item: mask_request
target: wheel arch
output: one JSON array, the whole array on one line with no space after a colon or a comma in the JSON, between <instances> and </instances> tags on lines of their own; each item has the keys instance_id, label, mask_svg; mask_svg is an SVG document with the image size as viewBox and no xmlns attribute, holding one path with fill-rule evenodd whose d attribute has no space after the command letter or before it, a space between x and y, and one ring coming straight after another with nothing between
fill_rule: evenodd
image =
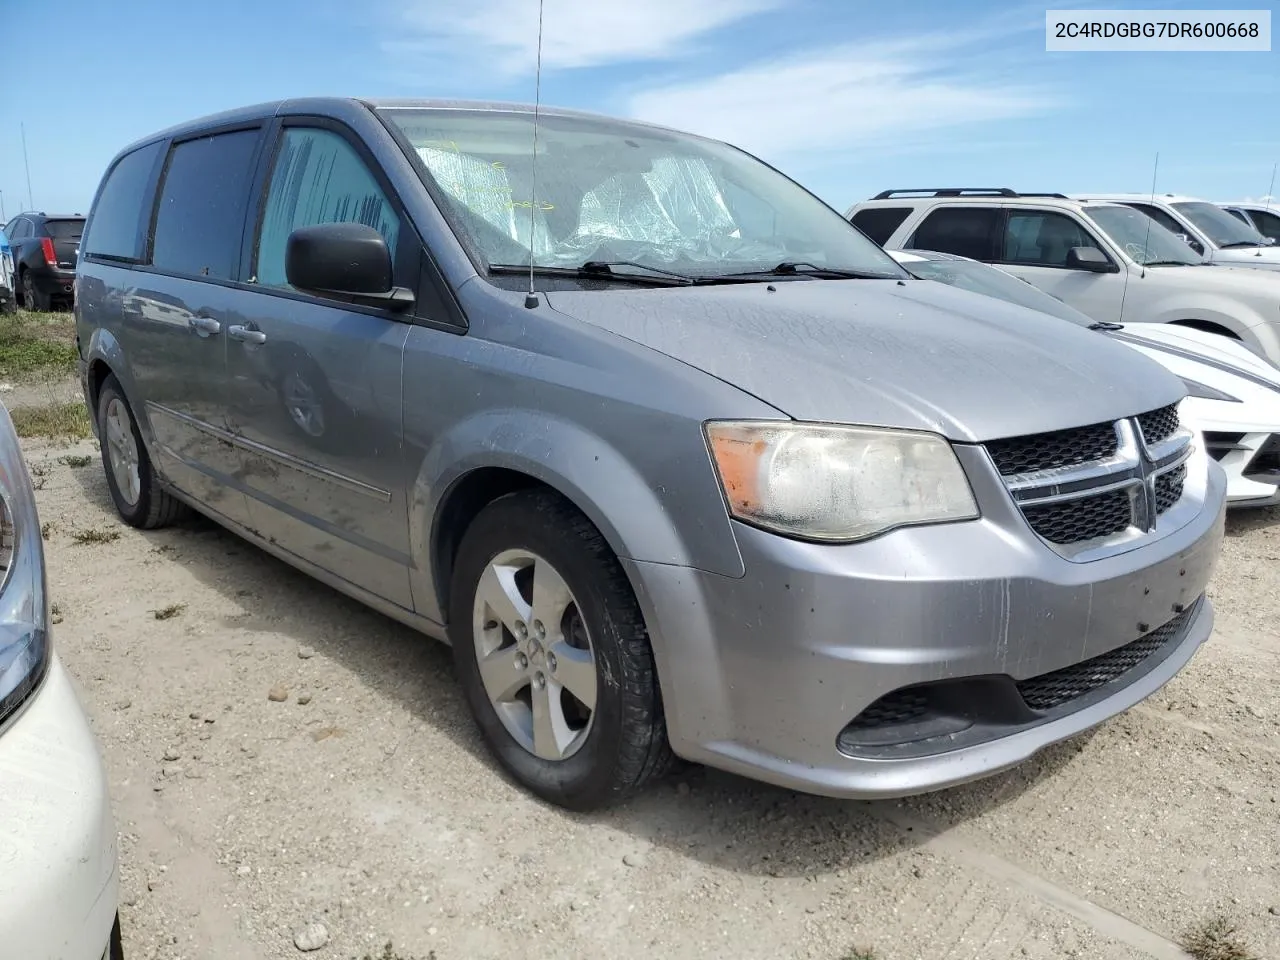
<instances>
[{"instance_id":1,"label":"wheel arch","mask_svg":"<svg viewBox=\"0 0 1280 960\"><path fill-rule=\"evenodd\" d=\"M741 576L744 568L721 501L723 536L710 516L690 537L683 534L664 508L658 493L623 453L577 423L541 415L534 424L515 411L489 411L460 424L433 444L422 461L409 501L414 600L419 613L442 624L448 622L447 602L454 555L469 523L489 502L521 489L546 488L562 496L594 524L618 558L707 568L728 576Z\"/></svg>"}]
</instances>

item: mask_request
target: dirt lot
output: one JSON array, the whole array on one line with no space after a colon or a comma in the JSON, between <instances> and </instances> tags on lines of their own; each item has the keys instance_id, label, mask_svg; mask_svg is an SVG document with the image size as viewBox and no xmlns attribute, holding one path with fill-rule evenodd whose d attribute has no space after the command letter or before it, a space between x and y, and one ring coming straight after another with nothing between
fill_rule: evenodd
<instances>
[{"instance_id":1,"label":"dirt lot","mask_svg":"<svg viewBox=\"0 0 1280 960\"><path fill-rule=\"evenodd\" d=\"M1186 957L1176 943L1217 916L1249 950L1196 951L1207 960L1280 957L1280 571L1280 511L1235 517L1214 587L1219 629L1182 675L1145 705L1013 772L970 787L904 802L842 803L801 796L712 772L690 770L619 810L579 817L540 805L503 779L489 763L456 689L447 650L323 587L207 522L143 534L120 525L111 510L94 442L26 441L45 532L58 652L77 679L106 753L121 836L123 924L129 960L298 958L295 935L313 921L324 925L320 958L380 957L388 940L398 958L818 958L822 960L1079 957L1094 960ZM283 702L267 698L278 684L289 691Z\"/></svg>"}]
</instances>

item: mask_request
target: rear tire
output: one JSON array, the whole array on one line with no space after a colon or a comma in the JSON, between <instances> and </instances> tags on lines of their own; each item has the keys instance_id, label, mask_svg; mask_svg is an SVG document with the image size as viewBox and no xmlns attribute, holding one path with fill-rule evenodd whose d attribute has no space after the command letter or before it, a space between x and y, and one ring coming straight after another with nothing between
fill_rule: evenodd
<instances>
[{"instance_id":1,"label":"rear tire","mask_svg":"<svg viewBox=\"0 0 1280 960\"><path fill-rule=\"evenodd\" d=\"M26 310L34 312L48 312L51 308L51 297L37 290L32 279L29 271L24 271L21 282Z\"/></svg>"},{"instance_id":2,"label":"rear tire","mask_svg":"<svg viewBox=\"0 0 1280 960\"><path fill-rule=\"evenodd\" d=\"M186 506L161 487L142 439L133 413L115 376L109 374L100 388L97 416L100 450L110 494L121 519L131 526L142 529L152 529L168 525L188 513Z\"/></svg>"},{"instance_id":3,"label":"rear tire","mask_svg":"<svg viewBox=\"0 0 1280 960\"><path fill-rule=\"evenodd\" d=\"M599 809L627 797L667 772L672 762L656 669L643 617L622 567L598 530L584 515L553 491L514 492L486 506L468 528L458 552L451 585L450 634L458 674L469 705L488 746L500 765L518 782L545 800L575 810ZM538 690L554 707L554 719L538 724ZM519 692L497 697L488 691L505 687ZM557 611L546 625L539 611ZM556 746L547 750L547 730Z\"/></svg>"}]
</instances>

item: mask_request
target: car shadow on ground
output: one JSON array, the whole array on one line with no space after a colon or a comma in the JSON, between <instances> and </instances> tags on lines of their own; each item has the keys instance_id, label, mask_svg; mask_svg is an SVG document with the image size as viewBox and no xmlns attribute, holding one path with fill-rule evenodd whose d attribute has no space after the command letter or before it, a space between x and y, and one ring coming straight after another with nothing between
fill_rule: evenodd
<instances>
[{"instance_id":1,"label":"car shadow on ground","mask_svg":"<svg viewBox=\"0 0 1280 960\"><path fill-rule=\"evenodd\" d=\"M814 877L908 851L948 828L998 808L1071 764L1092 734L1088 733L1048 749L1011 771L941 793L898 801L842 801L802 794L693 765L683 765L671 777L623 805L600 813L576 814L547 805L547 815L610 826L638 840L731 872L782 877ZM211 588L242 606L271 602L266 595L290 598L283 610L307 610L306 618L266 609L226 620L238 629L265 629L306 645L355 674L376 697L406 709L418 719L444 733L475 760L474 777L502 776L475 729L454 676L451 650L312 579L206 518L196 517L173 527L141 533L152 545ZM88 499L113 512L101 469L74 471Z\"/></svg>"},{"instance_id":2,"label":"car shadow on ground","mask_svg":"<svg viewBox=\"0 0 1280 960\"><path fill-rule=\"evenodd\" d=\"M1226 518L1225 531L1227 537L1241 537L1246 536L1258 530L1275 526L1280 522L1280 507L1261 507L1257 508L1239 508L1228 511Z\"/></svg>"}]
</instances>

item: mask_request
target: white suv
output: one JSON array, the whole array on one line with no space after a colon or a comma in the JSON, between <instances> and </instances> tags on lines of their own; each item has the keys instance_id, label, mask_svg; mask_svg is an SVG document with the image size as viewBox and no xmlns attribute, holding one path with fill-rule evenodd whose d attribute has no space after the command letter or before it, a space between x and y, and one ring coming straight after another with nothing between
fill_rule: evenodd
<instances>
[{"instance_id":1,"label":"white suv","mask_svg":"<svg viewBox=\"0 0 1280 960\"><path fill-rule=\"evenodd\" d=\"M1255 229L1265 237L1280 243L1280 205L1255 201L1224 203L1218 205L1231 214Z\"/></svg>"},{"instance_id":2,"label":"white suv","mask_svg":"<svg viewBox=\"0 0 1280 960\"><path fill-rule=\"evenodd\" d=\"M1076 194L1074 199L1121 203L1140 210L1177 235L1208 261L1226 266L1237 266L1280 271L1280 249L1251 225L1231 215L1215 204L1194 198L1169 194L1157 196L1129 194Z\"/></svg>"},{"instance_id":3,"label":"white suv","mask_svg":"<svg viewBox=\"0 0 1280 960\"><path fill-rule=\"evenodd\" d=\"M967 189L891 190L850 208L845 215L869 237L889 249L930 249L996 264L1099 321L1132 323L1149 322L1174 323L1235 337L1280 365L1280 274L1212 266L1157 221L1130 206L1110 201L1074 200L1060 194L1020 194L1008 189Z\"/></svg>"}]
</instances>

